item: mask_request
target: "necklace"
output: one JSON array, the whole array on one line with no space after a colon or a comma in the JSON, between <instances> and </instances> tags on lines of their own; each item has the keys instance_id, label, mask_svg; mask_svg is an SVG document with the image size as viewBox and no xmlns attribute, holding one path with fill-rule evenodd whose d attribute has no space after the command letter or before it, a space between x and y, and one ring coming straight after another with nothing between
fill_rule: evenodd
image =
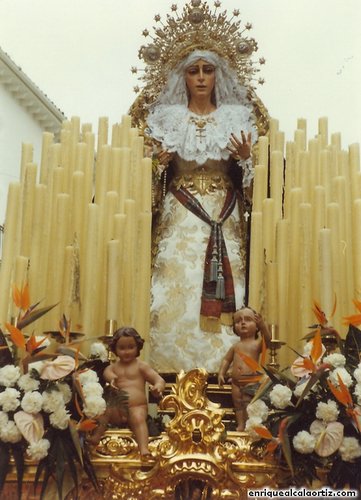
<instances>
[{"instance_id":1,"label":"necklace","mask_svg":"<svg viewBox=\"0 0 361 500\"><path fill-rule=\"evenodd\" d=\"M201 116L194 116L194 115L189 117L189 122L195 124L196 128L197 136L200 140L201 143L203 138L205 138L205 130L204 130L208 122L209 123L216 123L214 117L212 116L205 116L207 115Z\"/></svg>"}]
</instances>

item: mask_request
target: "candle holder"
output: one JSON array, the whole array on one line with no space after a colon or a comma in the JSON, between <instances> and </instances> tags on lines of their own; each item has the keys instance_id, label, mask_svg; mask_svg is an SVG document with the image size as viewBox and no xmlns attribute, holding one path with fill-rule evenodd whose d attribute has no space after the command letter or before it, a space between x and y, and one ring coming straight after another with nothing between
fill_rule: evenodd
<instances>
[{"instance_id":1,"label":"candle holder","mask_svg":"<svg viewBox=\"0 0 361 500\"><path fill-rule=\"evenodd\" d=\"M117 330L117 321L115 320L107 320L105 324L105 335L101 337L100 338L101 341L106 344L108 351L108 361L112 361L114 357L112 352L110 351L109 347L115 331Z\"/></svg>"},{"instance_id":2,"label":"candle holder","mask_svg":"<svg viewBox=\"0 0 361 500\"><path fill-rule=\"evenodd\" d=\"M270 328L271 332L270 351L270 360L267 366L276 370L278 370L280 366L277 358L278 356L277 351L286 343L277 339L278 333L278 329L277 325L271 323Z\"/></svg>"},{"instance_id":3,"label":"candle holder","mask_svg":"<svg viewBox=\"0 0 361 500\"><path fill-rule=\"evenodd\" d=\"M321 340L322 338L322 343L325 347L326 349L326 353L324 354L328 355L335 351L338 345L338 338L337 333L336 333L330 328L326 333L322 333Z\"/></svg>"}]
</instances>

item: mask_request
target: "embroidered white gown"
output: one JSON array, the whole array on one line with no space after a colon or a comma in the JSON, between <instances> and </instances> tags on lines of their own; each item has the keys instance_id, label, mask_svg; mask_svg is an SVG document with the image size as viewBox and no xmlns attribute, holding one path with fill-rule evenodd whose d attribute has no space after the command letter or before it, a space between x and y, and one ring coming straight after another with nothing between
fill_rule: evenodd
<instances>
[{"instance_id":1,"label":"embroidered white gown","mask_svg":"<svg viewBox=\"0 0 361 500\"><path fill-rule=\"evenodd\" d=\"M151 364L158 371L164 373L186 371L202 366L210 373L217 373L221 359L229 348L237 340L231 326L222 325L221 332L217 333L204 331L200 328L200 313L205 254L211 227L188 210L172 195L169 191L165 197L156 237L157 249L152 275L151 332ZM183 106L174 105L170 114L168 106L159 109L157 119L148 121L152 137L162 142L163 148L175 154L175 182L189 189L212 218L217 220L225 200L229 165L229 153L226 148L232 131L239 137L242 129L245 133L252 132L253 143L256 135L250 112L242 105L223 105L207 116L196 116ZM237 308L243 304L245 287L245 272L242 253L242 226L237 203L232 213L223 225L223 233L232 270ZM242 162L244 187L249 185L253 174L250 161ZM192 178L200 178L200 172L211 184L206 190L193 188Z\"/></svg>"}]
</instances>

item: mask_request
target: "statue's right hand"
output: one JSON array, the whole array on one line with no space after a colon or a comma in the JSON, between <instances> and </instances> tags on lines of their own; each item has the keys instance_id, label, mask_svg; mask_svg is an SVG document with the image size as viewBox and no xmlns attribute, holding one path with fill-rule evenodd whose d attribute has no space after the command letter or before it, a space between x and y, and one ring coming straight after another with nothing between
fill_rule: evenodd
<instances>
[{"instance_id":1,"label":"statue's right hand","mask_svg":"<svg viewBox=\"0 0 361 500\"><path fill-rule=\"evenodd\" d=\"M224 385L225 381L225 380L224 376L219 374L218 377L218 384L221 388Z\"/></svg>"}]
</instances>

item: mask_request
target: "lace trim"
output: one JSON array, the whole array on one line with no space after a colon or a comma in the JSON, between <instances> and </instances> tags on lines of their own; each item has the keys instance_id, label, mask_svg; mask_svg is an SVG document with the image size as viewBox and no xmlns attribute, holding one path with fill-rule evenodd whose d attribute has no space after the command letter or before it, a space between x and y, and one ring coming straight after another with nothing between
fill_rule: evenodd
<instances>
[{"instance_id":1,"label":"lace trim","mask_svg":"<svg viewBox=\"0 0 361 500\"><path fill-rule=\"evenodd\" d=\"M201 166L207 159L220 160L227 160L230 154L226 148L228 144L231 133L240 136L242 129L246 135L250 131L252 135L252 143L256 142L258 136L253 117L248 109L241 105L222 105L210 114L202 117L190 112L184 105L157 105L149 114L148 121L149 135L161 143L163 148L170 152L177 152L180 157L187 161L194 161ZM202 127L198 126L202 120Z\"/></svg>"},{"instance_id":2,"label":"lace trim","mask_svg":"<svg viewBox=\"0 0 361 500\"><path fill-rule=\"evenodd\" d=\"M252 159L251 157L246 160L244 160L240 159L237 163L237 165L241 167L243 171L242 182L243 189L244 188L249 188L254 177L254 169Z\"/></svg>"}]
</instances>

